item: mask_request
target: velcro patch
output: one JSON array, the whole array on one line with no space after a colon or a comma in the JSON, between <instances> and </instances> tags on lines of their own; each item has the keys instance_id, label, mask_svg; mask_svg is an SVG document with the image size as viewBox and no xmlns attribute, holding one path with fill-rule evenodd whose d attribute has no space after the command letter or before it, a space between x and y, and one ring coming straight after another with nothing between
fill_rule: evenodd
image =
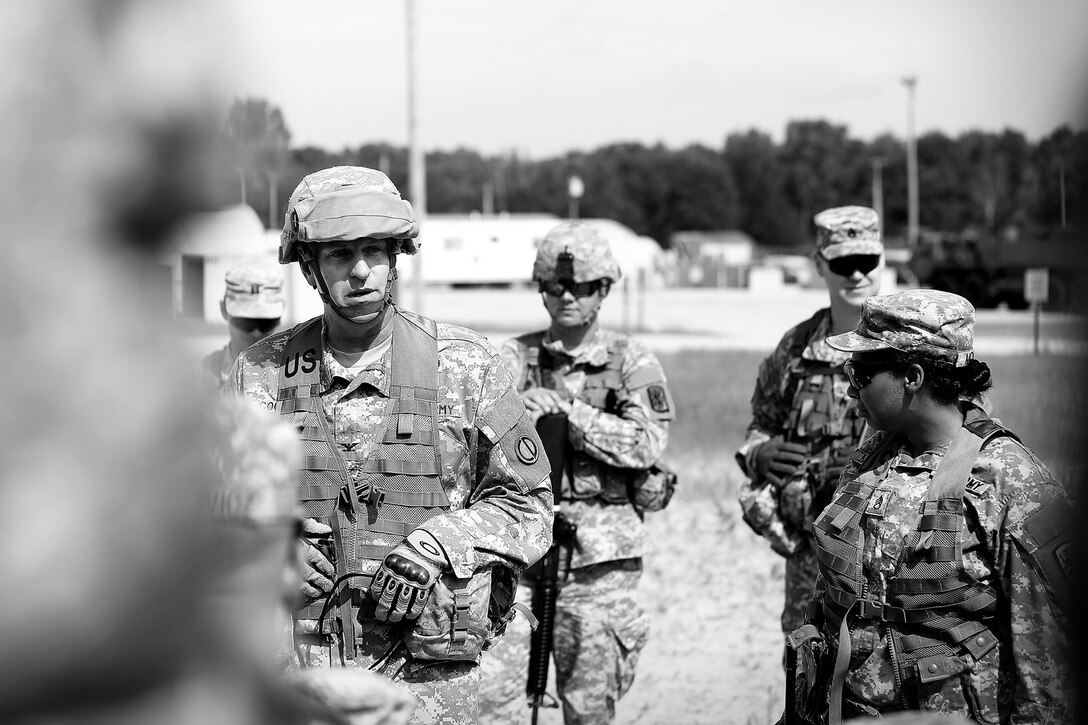
<instances>
[{"instance_id":1,"label":"velcro patch","mask_svg":"<svg viewBox=\"0 0 1088 725\"><path fill-rule=\"evenodd\" d=\"M893 493L888 491L876 491L866 504L865 515L871 517L880 518L884 517L889 503L893 497Z\"/></svg>"},{"instance_id":2,"label":"velcro patch","mask_svg":"<svg viewBox=\"0 0 1088 725\"><path fill-rule=\"evenodd\" d=\"M670 411L668 396L663 386L659 384L655 384L647 387L647 393L651 407L655 412L662 413L666 413Z\"/></svg>"}]
</instances>

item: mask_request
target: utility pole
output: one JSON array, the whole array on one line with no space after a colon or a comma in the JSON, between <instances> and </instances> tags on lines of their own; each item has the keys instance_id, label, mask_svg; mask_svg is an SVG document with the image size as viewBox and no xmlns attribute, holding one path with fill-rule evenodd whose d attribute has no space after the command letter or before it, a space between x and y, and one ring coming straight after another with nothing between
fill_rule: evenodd
<instances>
[{"instance_id":1,"label":"utility pole","mask_svg":"<svg viewBox=\"0 0 1088 725\"><path fill-rule=\"evenodd\" d=\"M278 211L278 178L275 172L269 172L268 178L269 182L269 199L268 222L268 229L277 229Z\"/></svg>"},{"instance_id":2,"label":"utility pole","mask_svg":"<svg viewBox=\"0 0 1088 725\"><path fill-rule=\"evenodd\" d=\"M1061 225L1063 229L1067 226L1066 207L1065 173L1064 172L1064 160L1059 162L1059 177L1060 191L1061 213Z\"/></svg>"},{"instance_id":3,"label":"utility pole","mask_svg":"<svg viewBox=\"0 0 1088 725\"><path fill-rule=\"evenodd\" d=\"M884 159L880 157L871 158L872 178L872 206L878 215L878 227L881 238L883 240L884 224L883 189L883 175Z\"/></svg>"},{"instance_id":4,"label":"utility pole","mask_svg":"<svg viewBox=\"0 0 1088 725\"><path fill-rule=\"evenodd\" d=\"M410 195L421 229L426 215L425 157L418 136L418 125L416 95L418 75L418 63L415 33L415 0L407 0L407 53L408 57L407 98L408 125L409 168ZM417 254L412 256L412 283L413 301L412 310L418 313L422 313L422 295L421 260Z\"/></svg>"},{"instance_id":5,"label":"utility pole","mask_svg":"<svg viewBox=\"0 0 1088 725\"><path fill-rule=\"evenodd\" d=\"M908 247L912 250L916 248L919 232L919 199L917 153L915 133L915 91L917 79L914 75L902 79L903 84L907 87L908 95L907 140L907 170L908 192Z\"/></svg>"}]
</instances>

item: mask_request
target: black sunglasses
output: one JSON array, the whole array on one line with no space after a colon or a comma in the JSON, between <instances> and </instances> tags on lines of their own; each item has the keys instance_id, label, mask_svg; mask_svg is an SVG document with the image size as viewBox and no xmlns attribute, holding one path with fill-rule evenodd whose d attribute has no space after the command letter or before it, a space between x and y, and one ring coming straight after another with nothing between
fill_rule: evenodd
<instances>
[{"instance_id":1,"label":"black sunglasses","mask_svg":"<svg viewBox=\"0 0 1088 725\"><path fill-rule=\"evenodd\" d=\"M232 325L244 332L248 333L257 332L265 333L270 332L278 326L281 321L277 318L270 319L256 318L246 318L232 317L230 323Z\"/></svg>"},{"instance_id":2,"label":"black sunglasses","mask_svg":"<svg viewBox=\"0 0 1088 725\"><path fill-rule=\"evenodd\" d=\"M831 272L839 276L846 277L852 276L855 271L859 271L862 275L867 274L873 270L878 266L880 259L880 255L848 255L842 257L831 259L824 258Z\"/></svg>"},{"instance_id":3,"label":"black sunglasses","mask_svg":"<svg viewBox=\"0 0 1088 725\"><path fill-rule=\"evenodd\" d=\"M539 282L539 292L557 297L561 297L565 291L570 291L575 298L587 297L596 293L607 284L604 280L593 280L588 282L576 283L570 281L556 282Z\"/></svg>"},{"instance_id":4,"label":"black sunglasses","mask_svg":"<svg viewBox=\"0 0 1088 725\"><path fill-rule=\"evenodd\" d=\"M888 362L881 362L861 363L851 360L844 362L844 371L852 387L859 390L869 385L875 376L881 372L893 369L895 367L894 363Z\"/></svg>"}]
</instances>

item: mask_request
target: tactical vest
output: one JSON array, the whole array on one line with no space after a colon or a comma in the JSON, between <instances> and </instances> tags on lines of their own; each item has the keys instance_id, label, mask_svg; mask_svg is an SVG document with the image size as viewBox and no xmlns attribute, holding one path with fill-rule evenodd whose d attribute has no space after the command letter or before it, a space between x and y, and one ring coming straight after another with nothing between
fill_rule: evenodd
<instances>
[{"instance_id":1,"label":"tactical vest","mask_svg":"<svg viewBox=\"0 0 1088 725\"><path fill-rule=\"evenodd\" d=\"M333 557L337 578L354 573L338 600L341 623L355 621L353 608L360 608L364 617L372 616L374 603L365 596L379 562L416 527L438 514L449 510L450 505L441 481L437 417L438 371L437 334L434 322L424 318L410 318L398 312L393 317L389 397L372 452L369 456L337 446L320 397L321 317L301 324L292 330L280 360L277 411L300 429L304 458L300 473L298 498L306 515L329 525L333 531ZM323 606L320 601L297 611L297 619L317 619ZM361 481L352 481L347 468L348 461L365 461Z\"/></svg>"},{"instance_id":2,"label":"tactical vest","mask_svg":"<svg viewBox=\"0 0 1088 725\"><path fill-rule=\"evenodd\" d=\"M805 360L802 355L826 311L820 310L796 329L788 354L790 360L785 391L787 396L791 396L791 407L781 430L786 441L809 445L811 454L829 448L832 454L840 448L854 449L860 439L865 422L857 416L855 400L849 399L844 404L835 397L834 382L846 377L841 365L833 365L826 362Z\"/></svg>"},{"instance_id":3,"label":"tactical vest","mask_svg":"<svg viewBox=\"0 0 1088 725\"><path fill-rule=\"evenodd\" d=\"M838 652L830 689L831 723L841 716L842 687L850 655L850 624L865 620L884 622L891 636L893 668L900 693L904 693L901 682L915 678L921 683L940 681L960 672L955 656L967 650L978 660L993 648L998 640L988 625L996 613L997 595L993 588L970 578L963 569L961 536L964 526L964 498L973 464L981 448L997 436L1017 437L984 415L978 408L969 408L963 425L934 473L916 529L907 535L896 571L887 582L886 603L866 598L866 583L862 569L863 519L877 485L895 457L873 470L867 470L879 457L895 453L896 437L889 436L887 445L876 448L860 466L866 472L841 488L814 527L820 571L827 585L822 604L826 633L838 633Z\"/></svg>"},{"instance_id":4,"label":"tactical vest","mask_svg":"<svg viewBox=\"0 0 1088 725\"><path fill-rule=\"evenodd\" d=\"M610 503L626 503L630 501L628 485L632 470L616 468L568 446L566 453L570 468L560 497L567 500L599 497ZM608 350L608 361L602 366L587 366L583 388L577 399L609 414L616 414L618 409L619 391L623 390L622 365L628 342L626 338L617 338L610 343ZM556 370L554 357L543 345L543 333L537 333L528 340L526 367L519 385L521 390L536 386L565 392L565 381Z\"/></svg>"}]
</instances>

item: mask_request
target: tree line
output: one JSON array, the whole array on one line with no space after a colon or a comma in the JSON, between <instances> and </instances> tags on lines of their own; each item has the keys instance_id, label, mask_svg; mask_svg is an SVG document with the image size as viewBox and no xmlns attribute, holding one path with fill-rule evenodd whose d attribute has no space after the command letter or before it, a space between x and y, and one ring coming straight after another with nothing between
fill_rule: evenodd
<instances>
[{"instance_id":1,"label":"tree line","mask_svg":"<svg viewBox=\"0 0 1088 725\"><path fill-rule=\"evenodd\" d=\"M906 142L887 134L868 141L851 137L847 127L822 120L790 121L781 142L756 129L726 135L721 149L697 144L678 149L624 142L536 161L513 153L488 156L467 148L426 152L427 205L429 213L540 212L568 215L568 177L580 176L585 190L578 207L579 216L613 218L667 246L674 231L740 229L763 245L786 248L806 245L811 236L811 217L823 208L848 204L874 205L874 188L881 189L886 237L893 242L905 237L907 221ZM922 229L998 236L1016 229L1021 236L1045 234L1062 224L1088 227L1088 131L1061 127L1034 143L1017 130L971 131L953 137L934 131L916 138L919 180L919 222ZM270 228L280 226L288 195L303 176L321 168L343 164L381 168L404 193L409 188L407 147L374 142L336 151L311 146L291 147L290 132L281 111L263 98L235 99L223 124L224 152L234 165L233 187L226 195L250 204Z\"/></svg>"}]
</instances>

